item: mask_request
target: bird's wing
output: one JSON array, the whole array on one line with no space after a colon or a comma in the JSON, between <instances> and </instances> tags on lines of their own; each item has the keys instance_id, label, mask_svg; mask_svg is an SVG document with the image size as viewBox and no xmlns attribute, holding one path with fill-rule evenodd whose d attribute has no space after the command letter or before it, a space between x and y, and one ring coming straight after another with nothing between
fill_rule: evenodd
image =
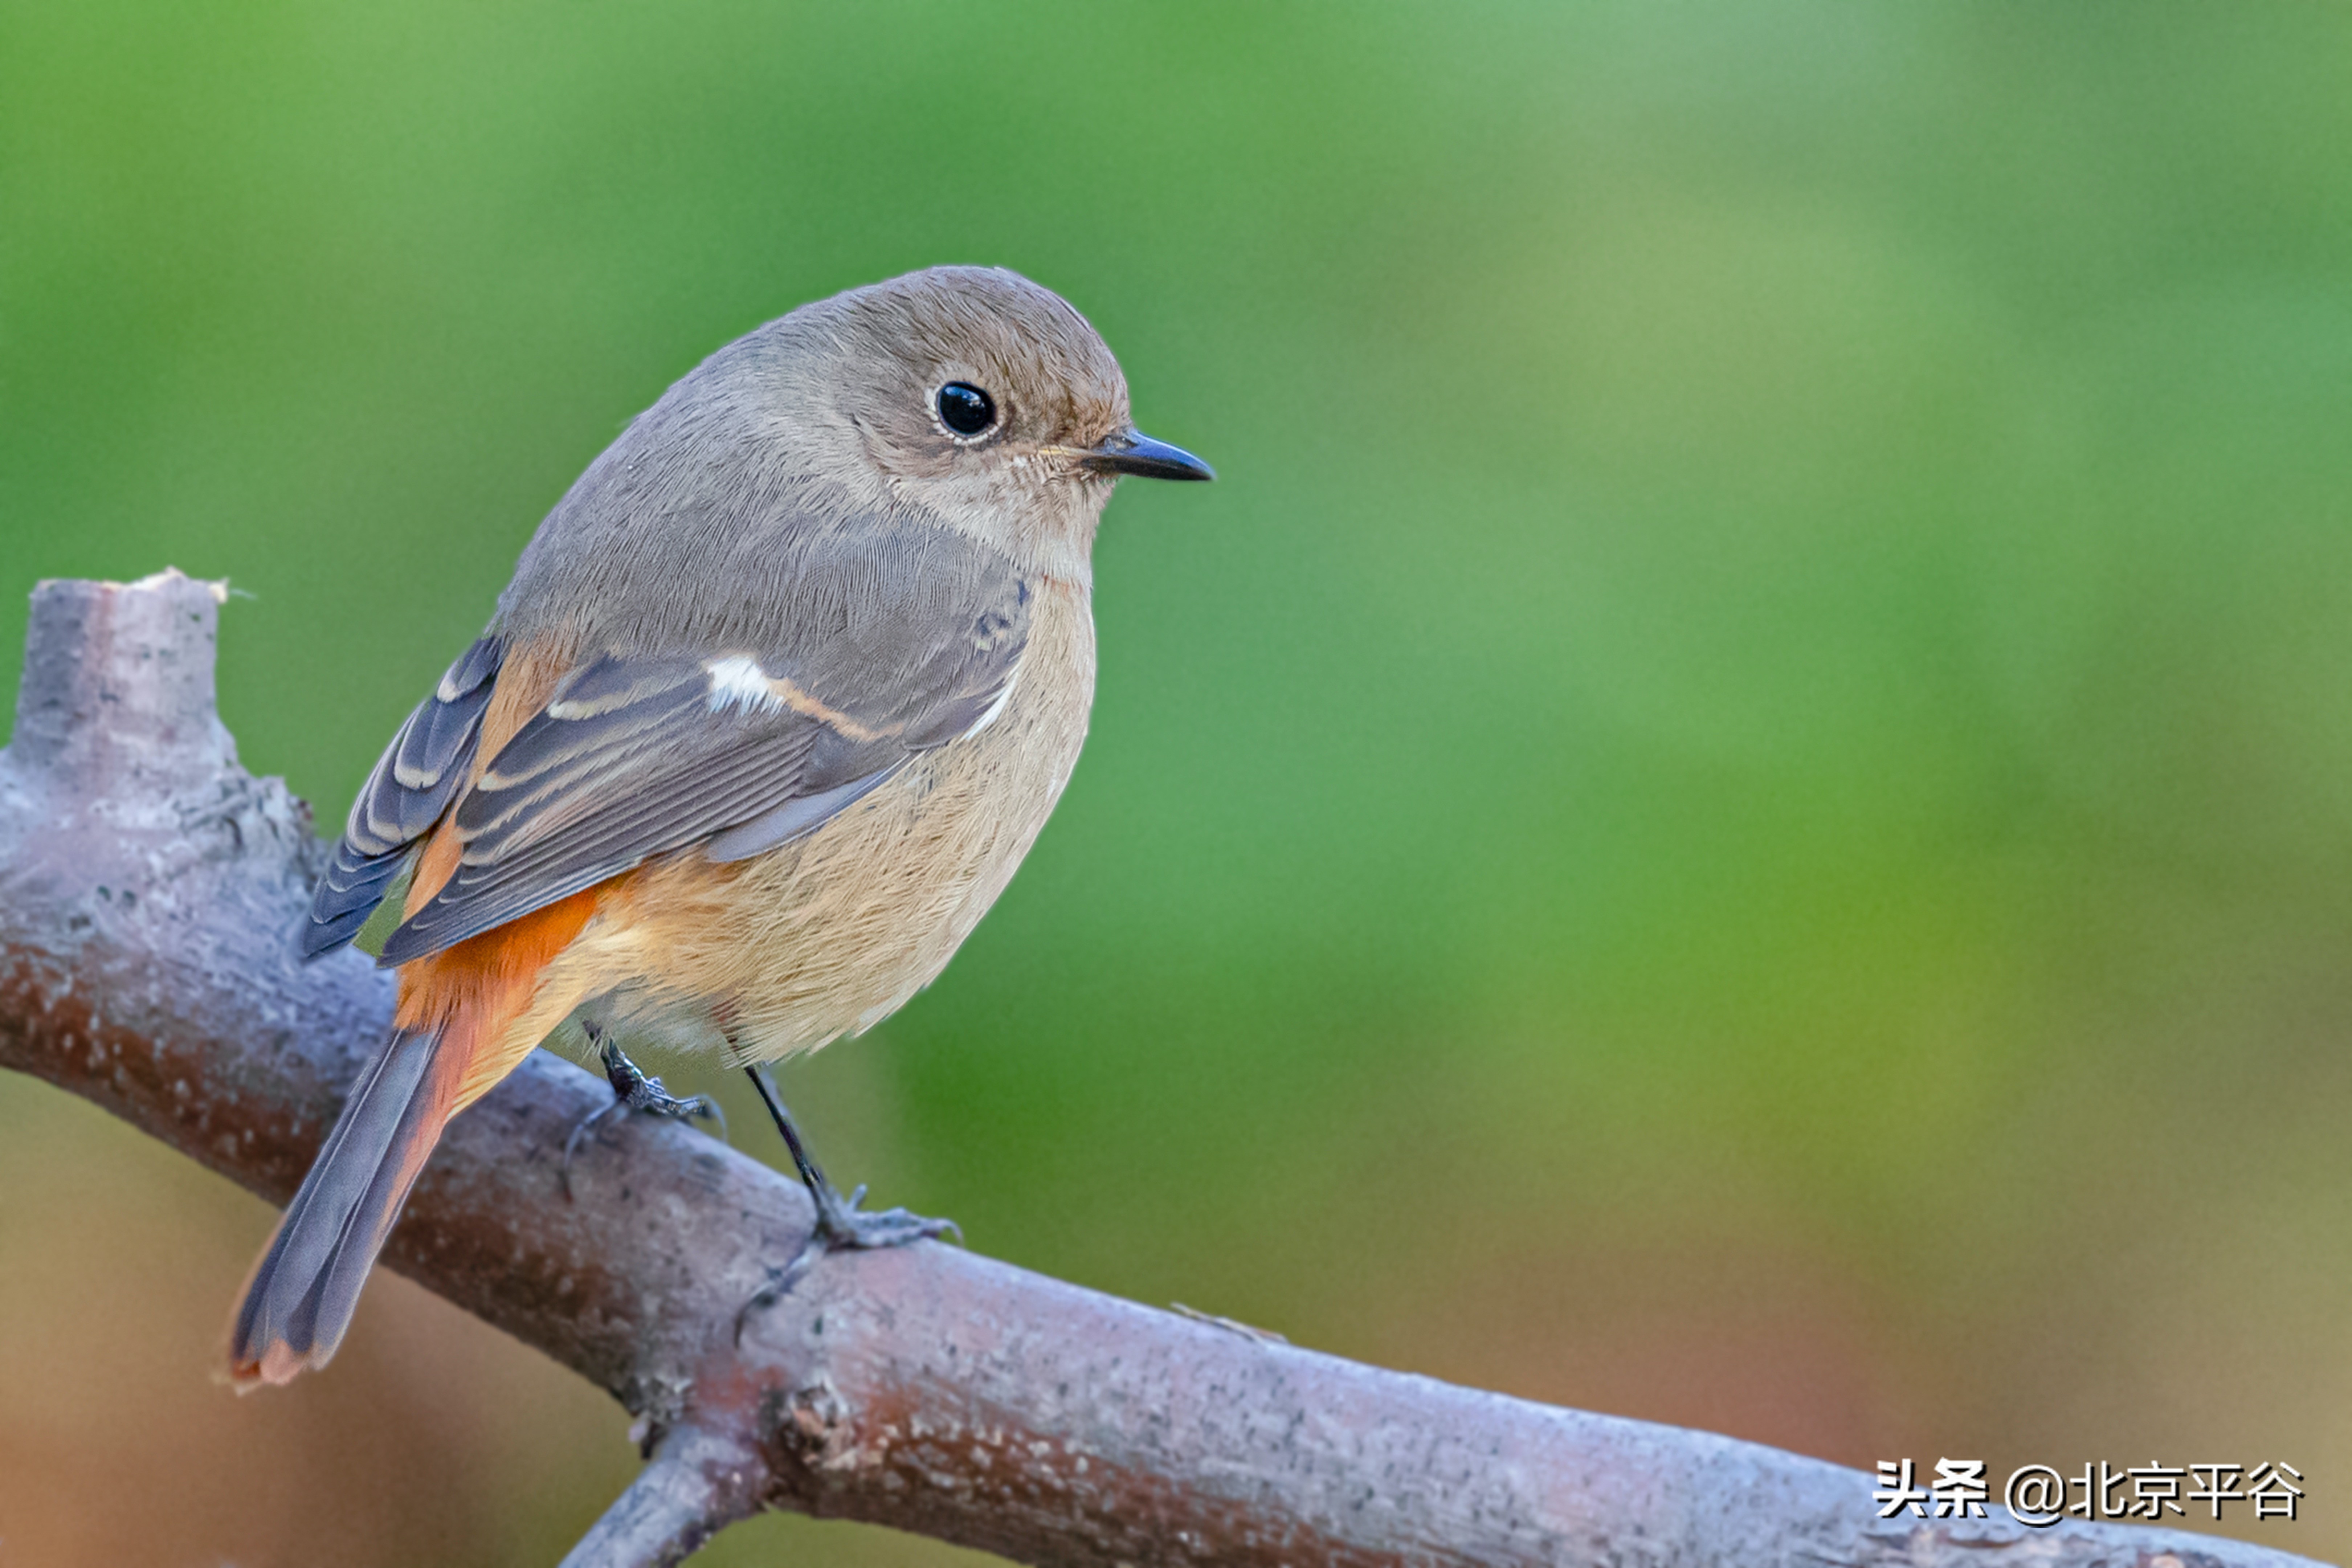
<instances>
[{"instance_id":1,"label":"bird's wing","mask_svg":"<svg viewBox=\"0 0 2352 1568\"><path fill-rule=\"evenodd\" d=\"M472 766L482 721L505 651L501 639L489 636L476 642L448 668L433 694L414 710L391 742L353 804L343 836L316 889L300 948L305 957L316 956L347 943L363 925L419 840L444 814Z\"/></svg>"},{"instance_id":2,"label":"bird's wing","mask_svg":"<svg viewBox=\"0 0 2352 1568\"><path fill-rule=\"evenodd\" d=\"M1032 589L1005 557L957 543L877 574L854 560L845 580L806 584L794 626L756 646L720 645L695 654L601 656L578 665L489 762L453 807L459 853L456 871L387 941L381 962L396 964L443 949L629 869L655 856L704 842L716 858L738 858L811 830L920 752L954 741L986 723L1010 692L1027 637Z\"/></svg>"}]
</instances>

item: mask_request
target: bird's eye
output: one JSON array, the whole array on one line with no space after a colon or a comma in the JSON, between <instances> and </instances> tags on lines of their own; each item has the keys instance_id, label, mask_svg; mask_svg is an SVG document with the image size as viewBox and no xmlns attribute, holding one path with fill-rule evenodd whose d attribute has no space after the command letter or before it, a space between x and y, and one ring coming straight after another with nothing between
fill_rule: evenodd
<instances>
[{"instance_id":1,"label":"bird's eye","mask_svg":"<svg viewBox=\"0 0 2352 1568\"><path fill-rule=\"evenodd\" d=\"M995 405L987 392L968 383L953 382L941 387L936 397L937 411L941 421L950 431L963 437L975 437L989 429L997 419Z\"/></svg>"}]
</instances>

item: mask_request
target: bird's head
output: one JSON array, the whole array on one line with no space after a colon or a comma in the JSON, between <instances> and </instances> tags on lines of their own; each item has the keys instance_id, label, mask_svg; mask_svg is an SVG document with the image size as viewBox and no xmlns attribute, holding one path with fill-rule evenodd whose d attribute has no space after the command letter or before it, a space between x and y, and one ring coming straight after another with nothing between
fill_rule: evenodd
<instances>
[{"instance_id":1,"label":"bird's head","mask_svg":"<svg viewBox=\"0 0 2352 1568\"><path fill-rule=\"evenodd\" d=\"M1120 475L1206 480L1213 472L1199 458L1135 430L1124 375L1098 332L1061 297L1006 269L942 266L846 292L803 308L775 324L778 408L833 471L854 473L874 489L873 501L917 505L957 527L1032 558L1087 548L1112 485Z\"/></svg>"}]
</instances>

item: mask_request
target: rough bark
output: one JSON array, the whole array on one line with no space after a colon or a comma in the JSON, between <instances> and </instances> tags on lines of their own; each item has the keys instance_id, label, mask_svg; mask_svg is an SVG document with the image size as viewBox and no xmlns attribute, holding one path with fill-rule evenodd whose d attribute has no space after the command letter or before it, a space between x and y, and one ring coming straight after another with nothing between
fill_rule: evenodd
<instances>
[{"instance_id":1,"label":"rough bark","mask_svg":"<svg viewBox=\"0 0 2352 1568\"><path fill-rule=\"evenodd\" d=\"M576 1568L677 1562L724 1524L766 1506L878 1521L1042 1564L1662 1564L2280 1565L2300 1560L2215 1537L2070 1521L2042 1531L1989 1520L1878 1519L1869 1475L1720 1436L1559 1409L1364 1366L1088 1291L940 1244L826 1258L755 1303L809 1236L811 1212L798 1186L698 1132L643 1117L606 1129L583 1150L568 1202L556 1177L566 1133L609 1096L603 1080L542 1052L450 1128L391 1240L386 1263L602 1385L641 1418L650 1465L567 1562ZM390 980L353 952L302 965L291 941L322 850L301 802L242 771L212 701L217 590L170 571L135 584L49 582L37 589L15 737L0 761L0 1062L80 1094L275 1203L290 1196L391 1007Z\"/></svg>"}]
</instances>

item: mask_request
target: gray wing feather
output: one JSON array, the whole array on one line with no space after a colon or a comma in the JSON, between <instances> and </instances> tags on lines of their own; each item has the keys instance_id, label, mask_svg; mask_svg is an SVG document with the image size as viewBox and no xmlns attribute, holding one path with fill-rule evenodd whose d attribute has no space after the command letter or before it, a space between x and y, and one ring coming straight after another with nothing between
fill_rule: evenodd
<instances>
[{"instance_id":1,"label":"gray wing feather","mask_svg":"<svg viewBox=\"0 0 2352 1568\"><path fill-rule=\"evenodd\" d=\"M747 859L805 836L891 777L898 769L893 766L815 795L794 797L766 813L720 833L709 841L705 852L713 862L728 862Z\"/></svg>"},{"instance_id":2,"label":"gray wing feather","mask_svg":"<svg viewBox=\"0 0 2352 1568\"><path fill-rule=\"evenodd\" d=\"M856 593L836 582L811 584L807 615L763 647L719 647L689 654L601 656L573 669L454 805L460 861L449 881L391 936L380 961L392 965L446 948L640 865L650 858L704 842L717 858L740 858L810 832L920 753L966 734L1009 689L1028 635L1031 589L1006 559L968 544L943 551L933 542L924 556L906 561L887 593L863 572Z\"/></svg>"},{"instance_id":3,"label":"gray wing feather","mask_svg":"<svg viewBox=\"0 0 2352 1568\"><path fill-rule=\"evenodd\" d=\"M473 644L446 671L433 695L415 710L393 740L353 804L344 834L317 887L300 946L304 957L314 957L347 943L366 921L409 857L413 845L440 818L469 771L504 648L501 638L488 636Z\"/></svg>"}]
</instances>

